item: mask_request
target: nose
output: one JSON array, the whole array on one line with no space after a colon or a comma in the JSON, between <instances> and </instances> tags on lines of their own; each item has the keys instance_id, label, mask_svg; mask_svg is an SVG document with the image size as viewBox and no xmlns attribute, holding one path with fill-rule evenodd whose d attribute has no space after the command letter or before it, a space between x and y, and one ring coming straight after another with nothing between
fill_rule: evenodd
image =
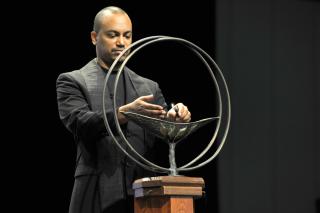
<instances>
[{"instance_id":1,"label":"nose","mask_svg":"<svg viewBox=\"0 0 320 213\"><path fill-rule=\"evenodd\" d=\"M117 40L116 46L117 45L119 47L124 47L125 46L124 37L123 36L119 36Z\"/></svg>"}]
</instances>

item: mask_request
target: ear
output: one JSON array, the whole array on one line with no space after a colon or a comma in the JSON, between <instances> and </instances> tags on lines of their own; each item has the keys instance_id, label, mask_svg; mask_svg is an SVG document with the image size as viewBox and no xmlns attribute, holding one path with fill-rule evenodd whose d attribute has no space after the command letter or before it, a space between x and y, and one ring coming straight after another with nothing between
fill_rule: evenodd
<instances>
[{"instance_id":1,"label":"ear","mask_svg":"<svg viewBox=\"0 0 320 213\"><path fill-rule=\"evenodd\" d=\"M96 32L94 31L92 31L91 34L91 40L94 46L95 44L96 46L97 40L97 36L98 36Z\"/></svg>"}]
</instances>

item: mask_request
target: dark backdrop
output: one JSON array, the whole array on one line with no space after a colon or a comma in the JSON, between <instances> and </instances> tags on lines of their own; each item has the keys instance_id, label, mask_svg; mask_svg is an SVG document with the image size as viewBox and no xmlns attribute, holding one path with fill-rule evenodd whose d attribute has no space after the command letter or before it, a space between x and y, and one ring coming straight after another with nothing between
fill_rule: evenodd
<instances>
[{"instance_id":1,"label":"dark backdrop","mask_svg":"<svg viewBox=\"0 0 320 213\"><path fill-rule=\"evenodd\" d=\"M7 125L14 125L19 131L14 130L9 134L14 138L13 149L17 156L12 161L11 171L18 171L18 179L15 185L19 190L19 195L15 195L17 190L9 190L10 194L21 205L10 205L19 208L30 209L34 212L67 212L72 191L76 149L72 136L64 127L58 117L56 98L55 83L57 76L61 73L80 68L95 56L95 50L90 40L90 34L95 14L105 6L114 5L122 7L130 16L133 22L134 40L152 35L169 35L183 38L195 43L213 56L215 43L214 30L214 3L210 1L199 1L197 5L191 2L164 1L158 2L148 1L55 1L38 3L26 2L12 5L14 16L12 24L7 23L8 29L12 29L15 40L14 48L8 43L8 55L15 55L8 58L12 72L10 78L17 78L16 84L20 85L8 97L13 103L9 110L20 112L15 114L15 118L10 118ZM190 108L194 120L215 115L213 93L207 92L213 89L208 74L203 68L199 60L187 49L174 43L167 42L148 47L130 61L130 67L138 73L159 82L161 88L167 99L167 103L182 101ZM198 170L187 173L184 175L204 177L206 184L206 197L196 201L196 208L203 212L212 212L218 209L217 201L216 168L217 161L213 161L210 165ZM180 165L196 156L208 141L210 136L205 130L212 131L209 127L194 135L177 147L177 158ZM167 147L162 147L163 154L159 154L159 161L165 163L167 156ZM21 98L17 99L14 94L21 94Z\"/></svg>"},{"instance_id":2,"label":"dark backdrop","mask_svg":"<svg viewBox=\"0 0 320 213\"><path fill-rule=\"evenodd\" d=\"M217 41L217 60L229 78L233 111L232 126L228 142L219 157L219 212L224 213L270 212L311 213L320 212L319 206L320 190L320 149L319 142L320 116L319 112L320 88L320 42L320 1L290 0L243 1L225 0L216 0L217 21L216 35Z\"/></svg>"}]
</instances>

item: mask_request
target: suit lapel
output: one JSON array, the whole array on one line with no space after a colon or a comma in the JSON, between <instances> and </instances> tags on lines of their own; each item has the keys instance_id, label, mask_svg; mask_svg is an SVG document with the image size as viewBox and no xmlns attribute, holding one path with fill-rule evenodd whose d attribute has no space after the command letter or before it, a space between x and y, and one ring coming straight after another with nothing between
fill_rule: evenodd
<instances>
[{"instance_id":1,"label":"suit lapel","mask_svg":"<svg viewBox=\"0 0 320 213\"><path fill-rule=\"evenodd\" d=\"M103 90L106 74L106 73L101 67L97 65L96 61L93 59L85 66L80 70L81 73L84 78L88 91L92 109L94 111L102 111L102 104ZM126 103L130 103L139 97L152 94L152 92L143 79L143 78L132 72L129 68L125 67L123 72L124 74L126 97ZM113 107L112 99L110 97L110 93L107 86L106 91L106 108L109 109ZM117 103L121 103L120 102L117 95Z\"/></svg>"},{"instance_id":2,"label":"suit lapel","mask_svg":"<svg viewBox=\"0 0 320 213\"><path fill-rule=\"evenodd\" d=\"M90 101L92 105L92 110L95 111L101 111L102 109L102 104L103 90L106 74L102 69L100 66L99 67L95 61L96 60L92 60L84 67L80 70L85 80L87 88L89 93L90 99ZM112 105L109 94L108 88L106 88L106 106L108 110Z\"/></svg>"},{"instance_id":3,"label":"suit lapel","mask_svg":"<svg viewBox=\"0 0 320 213\"><path fill-rule=\"evenodd\" d=\"M124 74L126 87L127 103L129 103L133 101L138 98L138 97L152 94L152 92L150 89L143 80L143 78L142 78L130 70L129 68L125 67L124 70Z\"/></svg>"}]
</instances>

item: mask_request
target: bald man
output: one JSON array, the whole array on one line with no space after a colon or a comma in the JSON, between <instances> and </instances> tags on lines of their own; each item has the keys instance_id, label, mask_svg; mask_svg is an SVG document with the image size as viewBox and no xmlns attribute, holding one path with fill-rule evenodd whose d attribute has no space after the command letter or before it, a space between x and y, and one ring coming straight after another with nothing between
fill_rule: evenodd
<instances>
[{"instance_id":1,"label":"bald man","mask_svg":"<svg viewBox=\"0 0 320 213\"><path fill-rule=\"evenodd\" d=\"M136 179L148 176L156 175L146 171L127 158L114 143L106 130L103 119L102 104L103 88L106 75L113 62L122 51L132 43L132 23L127 13L120 8L112 6L104 8L95 15L93 30L90 35L92 43L96 49L96 58L90 61L81 69L70 72L60 74L57 80L57 99L60 118L67 129L73 134L77 147L77 154L74 186L69 209L69 213L110 213L114 212L121 213L133 212L132 192L131 188L132 182ZM158 118L165 118L181 122L190 122L191 114L186 106L181 103L178 104L178 112L171 108L167 113L167 105L158 84L152 80L141 77L125 66L118 83L117 104L118 121L126 137L133 147L143 156L148 156L156 138L134 123L126 119L120 111L130 111ZM115 130L112 94L116 72L111 73L108 83L108 100L106 101L107 117L112 129ZM127 55L124 55L119 61L123 61Z\"/></svg>"}]
</instances>

